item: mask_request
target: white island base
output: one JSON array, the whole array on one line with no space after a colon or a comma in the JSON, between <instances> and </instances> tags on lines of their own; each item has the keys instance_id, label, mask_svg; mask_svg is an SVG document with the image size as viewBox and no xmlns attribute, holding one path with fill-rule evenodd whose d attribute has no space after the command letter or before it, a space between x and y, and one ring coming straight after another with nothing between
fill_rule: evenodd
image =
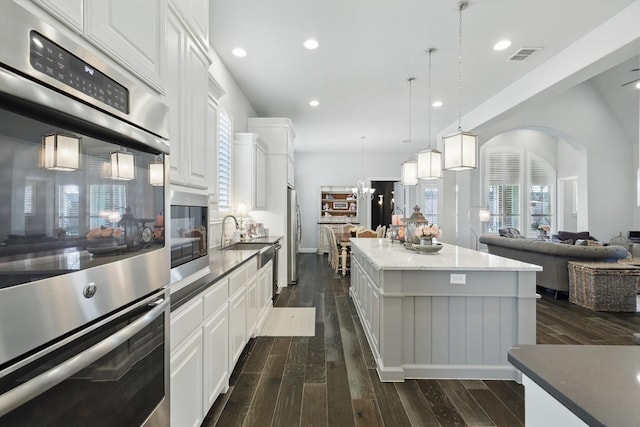
<instances>
[{"instance_id":1,"label":"white island base","mask_svg":"<svg viewBox=\"0 0 640 427\"><path fill-rule=\"evenodd\" d=\"M520 373L507 360L507 352L513 346L519 344L536 344L536 297L535 272L542 269L538 266L446 244L439 253L428 255L415 253L385 239L352 239L351 286L350 292L377 364L377 370L381 381L403 381L407 379L497 379L521 381Z\"/></svg>"}]
</instances>

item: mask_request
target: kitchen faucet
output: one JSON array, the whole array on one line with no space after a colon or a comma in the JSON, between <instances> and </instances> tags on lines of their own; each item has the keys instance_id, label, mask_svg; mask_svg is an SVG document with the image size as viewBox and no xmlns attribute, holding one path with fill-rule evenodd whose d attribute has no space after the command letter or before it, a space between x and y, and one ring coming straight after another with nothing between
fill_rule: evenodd
<instances>
[{"instance_id":1,"label":"kitchen faucet","mask_svg":"<svg viewBox=\"0 0 640 427\"><path fill-rule=\"evenodd\" d=\"M232 218L234 221L236 229L237 230L239 229L239 225L238 221L234 215L228 214L223 219L221 224L222 228L221 235L221 242L220 249L224 249L225 247L225 223L228 218Z\"/></svg>"}]
</instances>

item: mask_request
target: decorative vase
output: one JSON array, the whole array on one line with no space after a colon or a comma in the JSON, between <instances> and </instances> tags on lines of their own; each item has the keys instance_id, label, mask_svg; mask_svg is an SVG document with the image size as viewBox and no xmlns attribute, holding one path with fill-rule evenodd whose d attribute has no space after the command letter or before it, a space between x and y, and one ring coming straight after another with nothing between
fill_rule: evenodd
<instances>
[{"instance_id":1,"label":"decorative vase","mask_svg":"<svg viewBox=\"0 0 640 427\"><path fill-rule=\"evenodd\" d=\"M420 245L427 246L431 246L433 243L433 238L429 237L422 237L420 240Z\"/></svg>"}]
</instances>

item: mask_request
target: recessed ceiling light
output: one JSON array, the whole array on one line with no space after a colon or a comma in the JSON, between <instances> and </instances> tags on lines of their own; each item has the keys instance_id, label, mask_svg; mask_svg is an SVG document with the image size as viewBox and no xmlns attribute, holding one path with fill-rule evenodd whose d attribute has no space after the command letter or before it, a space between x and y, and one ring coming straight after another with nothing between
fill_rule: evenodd
<instances>
[{"instance_id":1,"label":"recessed ceiling light","mask_svg":"<svg viewBox=\"0 0 640 427\"><path fill-rule=\"evenodd\" d=\"M501 51L506 49L511 46L511 41L507 40L501 40L494 45L493 49L497 51Z\"/></svg>"},{"instance_id":2,"label":"recessed ceiling light","mask_svg":"<svg viewBox=\"0 0 640 427\"><path fill-rule=\"evenodd\" d=\"M313 50L317 48L318 48L319 44L317 40L313 39L307 39L303 44L306 49Z\"/></svg>"},{"instance_id":3,"label":"recessed ceiling light","mask_svg":"<svg viewBox=\"0 0 640 427\"><path fill-rule=\"evenodd\" d=\"M436 101L432 103L432 106L436 108L438 108L442 106L443 104L443 102L441 101Z\"/></svg>"},{"instance_id":4,"label":"recessed ceiling light","mask_svg":"<svg viewBox=\"0 0 640 427\"><path fill-rule=\"evenodd\" d=\"M310 101L309 104L312 107L318 107L320 103L319 102L317 99L314 99Z\"/></svg>"},{"instance_id":5,"label":"recessed ceiling light","mask_svg":"<svg viewBox=\"0 0 640 427\"><path fill-rule=\"evenodd\" d=\"M640 82L636 83L635 87L638 89L640 89Z\"/></svg>"},{"instance_id":6,"label":"recessed ceiling light","mask_svg":"<svg viewBox=\"0 0 640 427\"><path fill-rule=\"evenodd\" d=\"M239 47L237 47L232 50L232 54L237 57L245 57L247 54L247 52L243 49Z\"/></svg>"}]
</instances>

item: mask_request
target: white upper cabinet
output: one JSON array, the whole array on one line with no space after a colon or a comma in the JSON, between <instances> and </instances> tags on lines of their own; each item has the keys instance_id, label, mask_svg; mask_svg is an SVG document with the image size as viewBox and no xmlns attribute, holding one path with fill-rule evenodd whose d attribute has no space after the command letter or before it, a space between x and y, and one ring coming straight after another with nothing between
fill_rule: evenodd
<instances>
[{"instance_id":1,"label":"white upper cabinet","mask_svg":"<svg viewBox=\"0 0 640 427\"><path fill-rule=\"evenodd\" d=\"M258 135L254 133L236 133L234 140L234 150L233 157L234 161L233 174L233 196L235 203L245 202L248 210L261 210L266 209L267 205L267 162L264 143L260 140Z\"/></svg>"},{"instance_id":2,"label":"white upper cabinet","mask_svg":"<svg viewBox=\"0 0 640 427\"><path fill-rule=\"evenodd\" d=\"M200 189L208 189L207 161L208 143L207 139L208 69L208 60L185 29L178 17L170 10L168 15L167 34L167 49L170 66L168 74L167 97L171 114L171 130L170 143L171 147L170 176L172 183Z\"/></svg>"},{"instance_id":3,"label":"white upper cabinet","mask_svg":"<svg viewBox=\"0 0 640 427\"><path fill-rule=\"evenodd\" d=\"M187 38L187 50L186 54L187 74L188 78L185 82L185 110L189 113L185 121L186 127L185 140L189 141L189 160L187 164L187 184L194 184L207 189L207 148L206 115L208 98L207 94L208 74L208 59L196 46L191 38Z\"/></svg>"},{"instance_id":4,"label":"white upper cabinet","mask_svg":"<svg viewBox=\"0 0 640 427\"><path fill-rule=\"evenodd\" d=\"M294 188L294 143L295 135L291 120L287 118L248 118L248 130L258 134L265 143L267 147L269 155L287 155L287 160L286 164L287 182L288 186Z\"/></svg>"},{"instance_id":5,"label":"white upper cabinet","mask_svg":"<svg viewBox=\"0 0 640 427\"><path fill-rule=\"evenodd\" d=\"M208 35L209 33L209 0L170 0L172 4L185 21L187 27L198 44L203 51L208 51L209 45Z\"/></svg>"},{"instance_id":6,"label":"white upper cabinet","mask_svg":"<svg viewBox=\"0 0 640 427\"><path fill-rule=\"evenodd\" d=\"M259 134L268 147L269 154L287 154L293 163L294 160L294 143L295 135L291 120L287 118L248 118L248 130Z\"/></svg>"},{"instance_id":7,"label":"white upper cabinet","mask_svg":"<svg viewBox=\"0 0 640 427\"><path fill-rule=\"evenodd\" d=\"M32 0L37 4L47 11L52 15L71 28L82 34L83 30L83 0Z\"/></svg>"},{"instance_id":8,"label":"white upper cabinet","mask_svg":"<svg viewBox=\"0 0 640 427\"><path fill-rule=\"evenodd\" d=\"M95 1L85 0L84 5L84 29L85 37L114 59L123 64L132 72L161 93L165 93L166 77L165 33L166 23L166 0L123 0Z\"/></svg>"}]
</instances>

